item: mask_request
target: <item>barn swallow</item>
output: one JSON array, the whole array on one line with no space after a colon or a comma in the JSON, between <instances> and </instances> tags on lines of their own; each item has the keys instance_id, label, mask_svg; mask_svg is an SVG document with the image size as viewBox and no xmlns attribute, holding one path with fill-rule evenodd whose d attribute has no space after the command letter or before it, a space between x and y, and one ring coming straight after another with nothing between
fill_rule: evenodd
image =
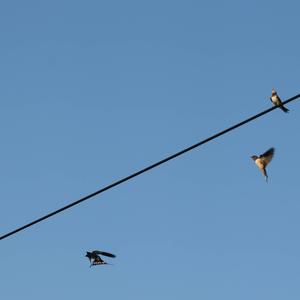
<instances>
[{"instance_id":1,"label":"barn swallow","mask_svg":"<svg viewBox=\"0 0 300 300\"><path fill-rule=\"evenodd\" d=\"M272 92L272 94L270 98L271 102L275 105L280 107L279 108L285 112L285 113L289 112L289 108L288 110L287 108L283 106L282 102L275 89L273 87Z\"/></svg>"},{"instance_id":2,"label":"barn swallow","mask_svg":"<svg viewBox=\"0 0 300 300\"><path fill-rule=\"evenodd\" d=\"M271 148L264 153L259 156L254 155L250 157L253 159L255 163L262 172L265 177L267 183L268 179L268 175L266 169L267 165L269 164L273 157L275 149L273 148Z\"/></svg>"},{"instance_id":3,"label":"barn swallow","mask_svg":"<svg viewBox=\"0 0 300 300\"><path fill-rule=\"evenodd\" d=\"M97 250L95 250L91 252L86 252L86 256L90 261L90 267L95 265L108 264L108 263L103 260L101 260L103 259L99 256L102 255L113 258L117 257L115 255L110 253Z\"/></svg>"}]
</instances>

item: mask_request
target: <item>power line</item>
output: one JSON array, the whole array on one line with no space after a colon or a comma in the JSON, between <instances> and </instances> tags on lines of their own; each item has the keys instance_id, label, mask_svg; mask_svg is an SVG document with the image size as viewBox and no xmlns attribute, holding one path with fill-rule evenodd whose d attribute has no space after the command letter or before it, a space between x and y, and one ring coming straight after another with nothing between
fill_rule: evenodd
<instances>
[{"instance_id":1,"label":"power line","mask_svg":"<svg viewBox=\"0 0 300 300\"><path fill-rule=\"evenodd\" d=\"M234 125L203 140L189 147L182 150L159 161L134 173L115 182L97 191L86 196L63 207L39 218L31 222L16 229L1 236L0 240L4 239L21 231L45 220L72 207L81 203L93 197L125 182L144 173L169 161L194 149L206 143L223 135L256 119L278 108L280 106L274 106L257 114L239 123ZM295 100L300 97L300 93L294 97L290 98L282 103L283 105Z\"/></svg>"}]
</instances>

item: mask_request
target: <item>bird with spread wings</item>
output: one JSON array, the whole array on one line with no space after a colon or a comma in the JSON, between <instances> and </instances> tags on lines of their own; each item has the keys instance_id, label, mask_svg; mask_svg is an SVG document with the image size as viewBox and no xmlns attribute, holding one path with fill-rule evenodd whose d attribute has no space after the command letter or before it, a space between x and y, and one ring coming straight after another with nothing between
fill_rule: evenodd
<instances>
[{"instance_id":1,"label":"bird with spread wings","mask_svg":"<svg viewBox=\"0 0 300 300\"><path fill-rule=\"evenodd\" d=\"M102 259L100 255L101 255L113 258L117 257L116 256L116 255L106 252L97 250L93 250L95 251L89 252L87 250L86 254L86 258L87 256L90 261L90 267L96 265L98 265L109 264Z\"/></svg>"},{"instance_id":2,"label":"bird with spread wings","mask_svg":"<svg viewBox=\"0 0 300 300\"><path fill-rule=\"evenodd\" d=\"M254 161L257 166L261 171L265 177L266 181L268 181L268 175L266 169L267 166L271 161L274 155L275 149L272 147L265 152L259 156L254 155L250 157L254 160Z\"/></svg>"}]
</instances>

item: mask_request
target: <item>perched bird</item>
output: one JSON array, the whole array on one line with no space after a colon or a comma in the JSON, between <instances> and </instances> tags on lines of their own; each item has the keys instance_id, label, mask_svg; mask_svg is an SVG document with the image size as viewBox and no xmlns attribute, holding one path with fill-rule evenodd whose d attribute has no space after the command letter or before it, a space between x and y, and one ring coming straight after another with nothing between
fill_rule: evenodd
<instances>
[{"instance_id":1,"label":"perched bird","mask_svg":"<svg viewBox=\"0 0 300 300\"><path fill-rule=\"evenodd\" d=\"M88 257L90 261L91 264L90 267L95 265L108 264L99 256L102 255L113 258L117 257L115 255L110 253L97 250L95 250L91 252L86 252L86 257Z\"/></svg>"},{"instance_id":2,"label":"perched bird","mask_svg":"<svg viewBox=\"0 0 300 300\"><path fill-rule=\"evenodd\" d=\"M265 177L266 181L268 181L268 175L266 169L267 165L269 164L272 159L273 158L275 149L273 148L271 148L264 153L259 156L254 155L250 157L253 159L255 163L262 172Z\"/></svg>"},{"instance_id":3,"label":"perched bird","mask_svg":"<svg viewBox=\"0 0 300 300\"><path fill-rule=\"evenodd\" d=\"M283 106L282 102L275 89L273 87L272 91L272 94L270 98L271 102L275 105L281 107L279 108L285 112L285 113L289 112L289 108L288 110L287 108Z\"/></svg>"}]
</instances>

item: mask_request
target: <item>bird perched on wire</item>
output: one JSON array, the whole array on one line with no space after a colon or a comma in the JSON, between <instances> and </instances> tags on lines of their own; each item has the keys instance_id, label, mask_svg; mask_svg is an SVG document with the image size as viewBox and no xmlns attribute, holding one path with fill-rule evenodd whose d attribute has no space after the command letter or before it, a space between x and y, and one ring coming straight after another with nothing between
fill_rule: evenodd
<instances>
[{"instance_id":1,"label":"bird perched on wire","mask_svg":"<svg viewBox=\"0 0 300 300\"><path fill-rule=\"evenodd\" d=\"M86 256L90 261L90 267L96 265L98 265L109 264L103 260L100 256L101 255L109 257L114 258L117 256L115 255L107 252L96 250L95 250L91 252L86 252Z\"/></svg>"},{"instance_id":2,"label":"bird perched on wire","mask_svg":"<svg viewBox=\"0 0 300 300\"><path fill-rule=\"evenodd\" d=\"M275 89L273 87L272 92L272 94L270 98L271 101L274 105L279 106L280 109L286 113L289 112L289 108L288 110L287 108L283 106L282 102Z\"/></svg>"},{"instance_id":3,"label":"bird perched on wire","mask_svg":"<svg viewBox=\"0 0 300 300\"><path fill-rule=\"evenodd\" d=\"M273 147L269 149L264 153L259 156L254 155L250 157L254 160L254 161L257 166L261 171L265 177L267 183L268 179L268 175L266 169L267 166L273 158L275 149Z\"/></svg>"}]
</instances>

